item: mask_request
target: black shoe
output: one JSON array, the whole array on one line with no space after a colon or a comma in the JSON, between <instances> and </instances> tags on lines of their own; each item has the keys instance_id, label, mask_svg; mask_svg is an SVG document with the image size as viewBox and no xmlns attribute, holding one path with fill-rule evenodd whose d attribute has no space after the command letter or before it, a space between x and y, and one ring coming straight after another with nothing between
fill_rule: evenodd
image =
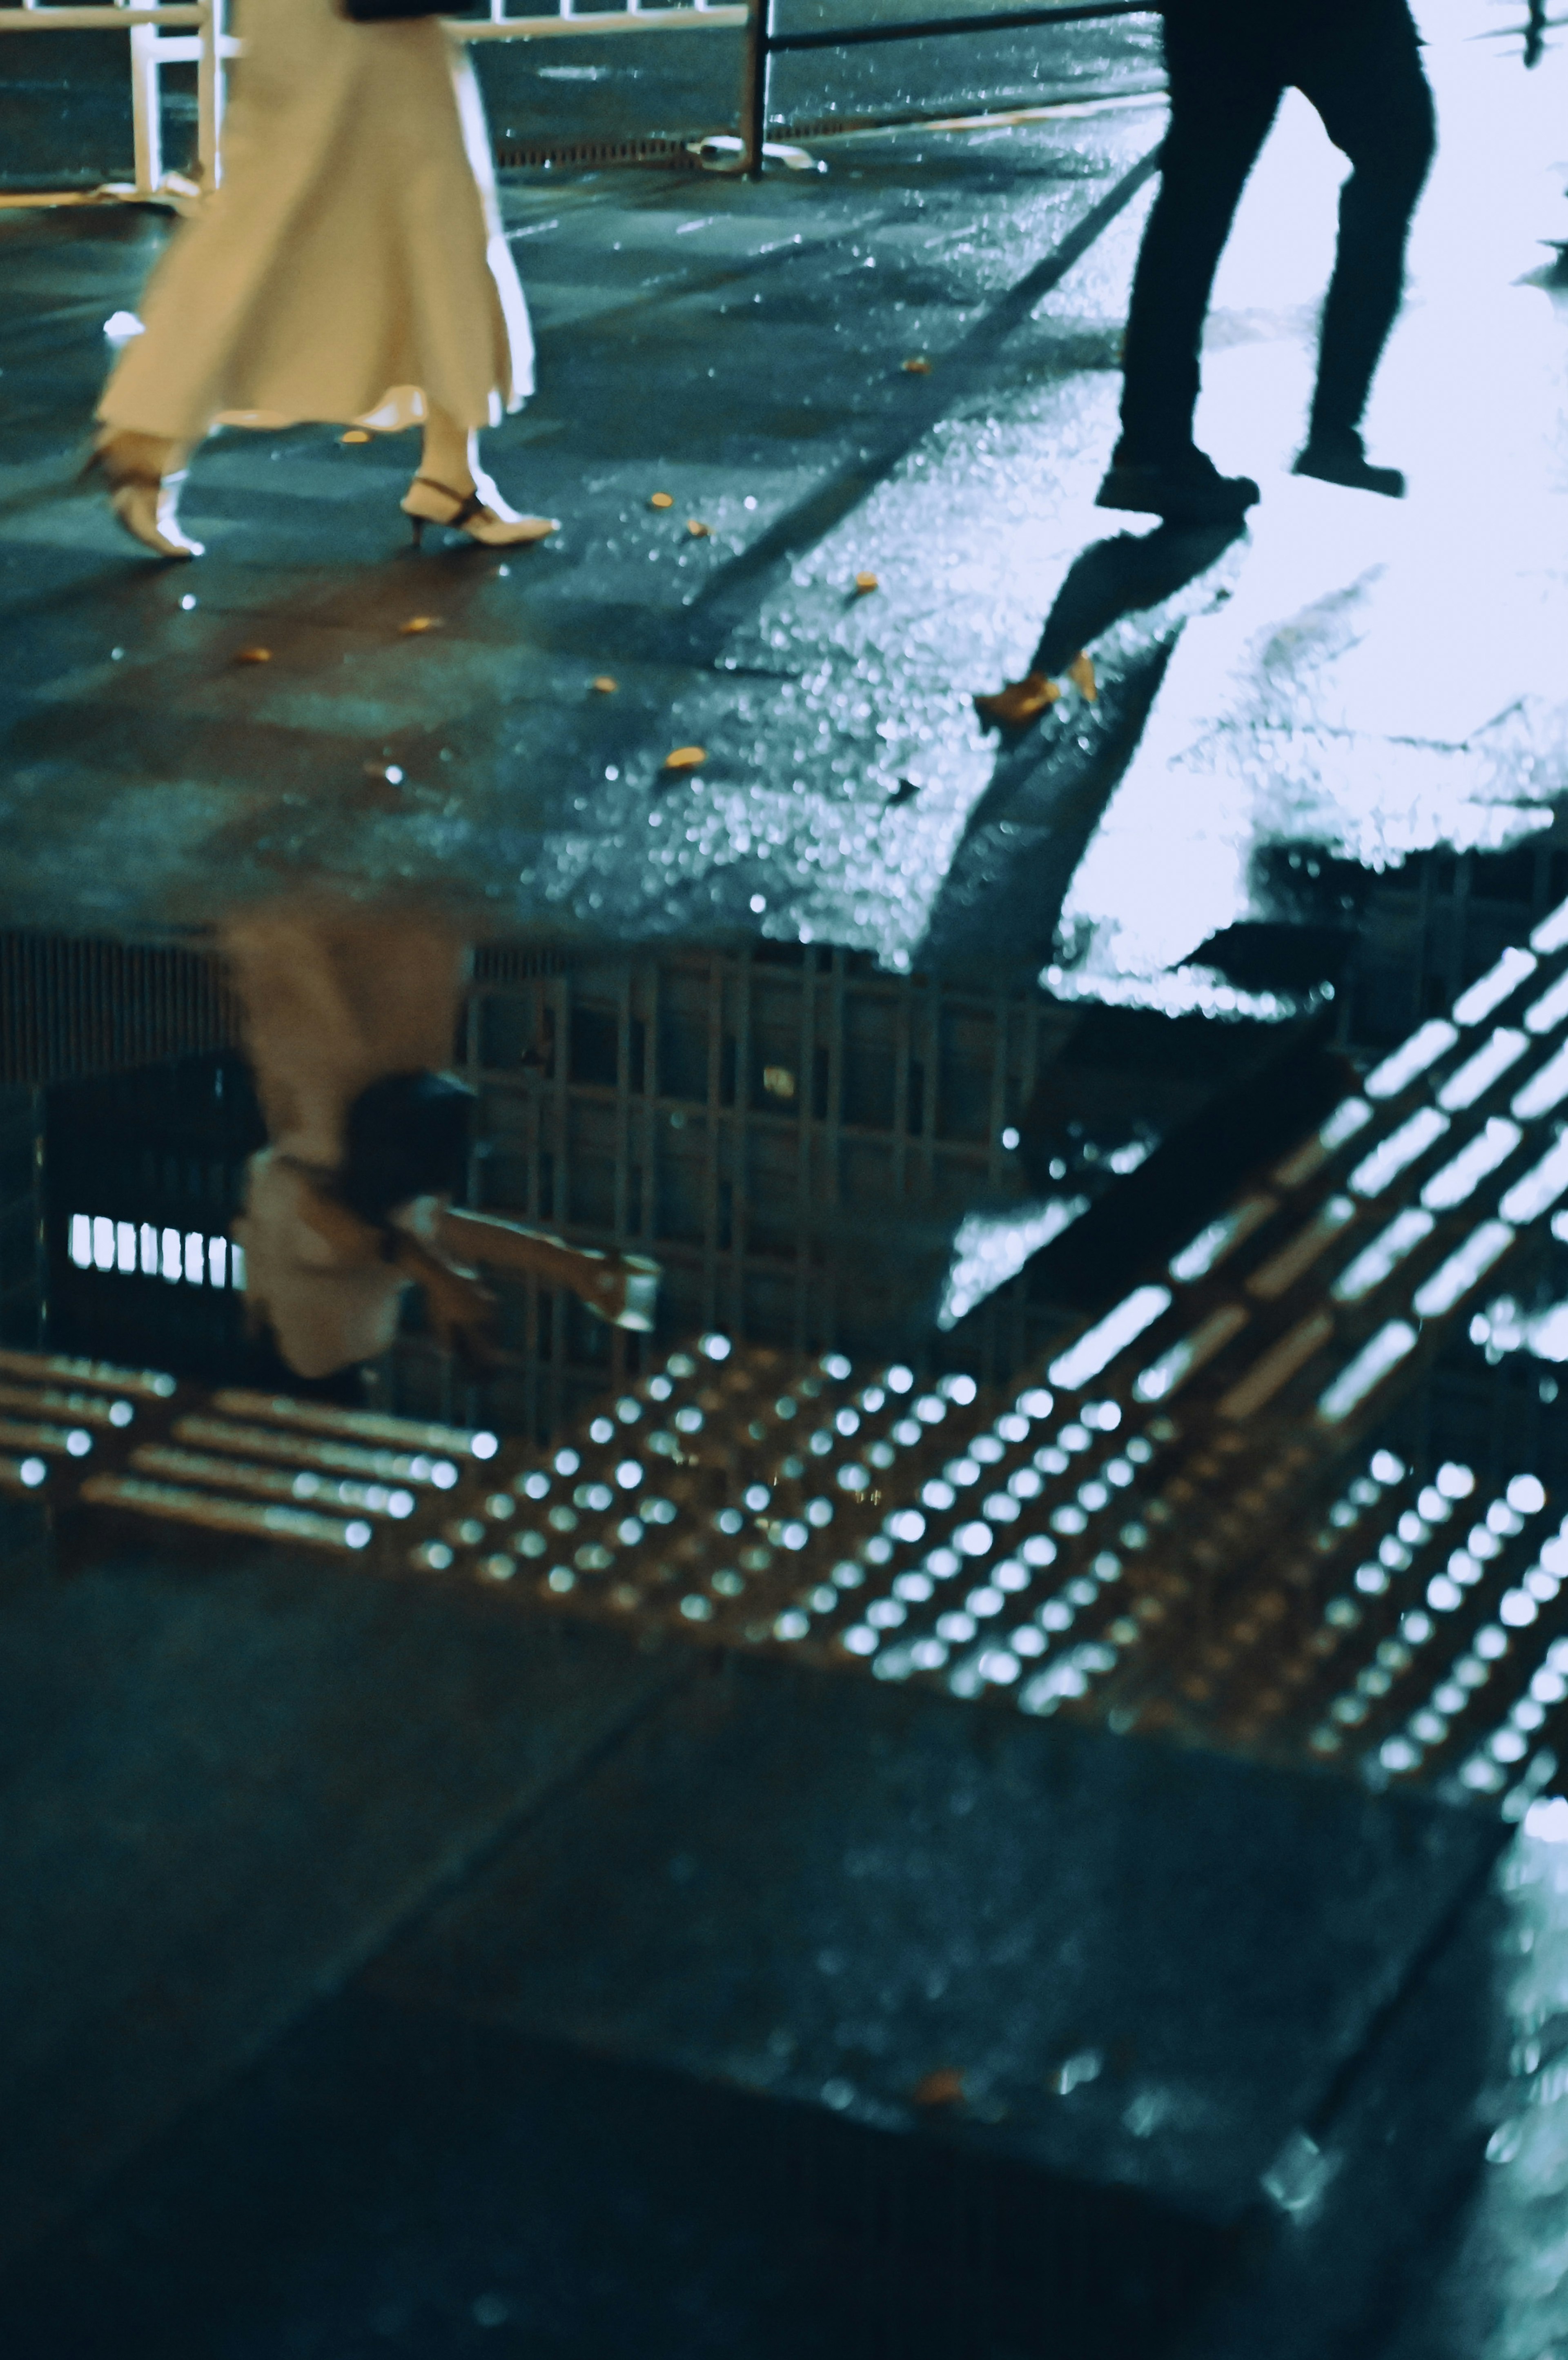
<instances>
[{"instance_id":1,"label":"black shoe","mask_svg":"<svg viewBox=\"0 0 1568 2360\"><path fill-rule=\"evenodd\" d=\"M1205 453L1194 448L1166 461L1133 462L1116 453L1096 496L1097 506L1153 514L1171 523L1189 525L1237 524L1260 496L1257 484L1245 476L1223 477Z\"/></svg>"},{"instance_id":2,"label":"black shoe","mask_svg":"<svg viewBox=\"0 0 1568 2360\"><path fill-rule=\"evenodd\" d=\"M1398 468L1375 465L1366 461L1362 435L1354 429L1314 428L1294 464L1292 472L1347 488L1364 490L1392 498L1404 497L1407 479Z\"/></svg>"}]
</instances>

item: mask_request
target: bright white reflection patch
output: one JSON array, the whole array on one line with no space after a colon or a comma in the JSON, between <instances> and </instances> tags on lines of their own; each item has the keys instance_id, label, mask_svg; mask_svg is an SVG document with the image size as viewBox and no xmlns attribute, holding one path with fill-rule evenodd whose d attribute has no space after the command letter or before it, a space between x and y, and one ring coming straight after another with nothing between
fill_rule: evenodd
<instances>
[{"instance_id":1,"label":"bright white reflection patch","mask_svg":"<svg viewBox=\"0 0 1568 2360\"><path fill-rule=\"evenodd\" d=\"M1568 1044L1564 1044L1517 1093L1511 1102L1510 1111L1522 1120L1535 1120L1555 1109L1568 1094Z\"/></svg>"},{"instance_id":2,"label":"bright white reflection patch","mask_svg":"<svg viewBox=\"0 0 1568 2360\"><path fill-rule=\"evenodd\" d=\"M1053 1382L1076 1391L1097 1376L1123 1349L1144 1332L1169 1306L1173 1298L1166 1287L1146 1284L1136 1289L1050 1366L1049 1374Z\"/></svg>"},{"instance_id":3,"label":"bright white reflection patch","mask_svg":"<svg viewBox=\"0 0 1568 2360\"><path fill-rule=\"evenodd\" d=\"M1480 1049L1453 1074L1438 1093L1438 1103L1448 1111L1461 1110L1473 1105L1499 1076L1512 1066L1529 1047L1528 1036L1515 1028L1499 1028Z\"/></svg>"},{"instance_id":4,"label":"bright white reflection patch","mask_svg":"<svg viewBox=\"0 0 1568 2360\"><path fill-rule=\"evenodd\" d=\"M1564 972L1548 990L1527 1010L1523 1020L1527 1032L1538 1036L1551 1032L1568 1017L1568 972Z\"/></svg>"},{"instance_id":5,"label":"bright white reflection patch","mask_svg":"<svg viewBox=\"0 0 1568 2360\"><path fill-rule=\"evenodd\" d=\"M1417 1314L1423 1318L1440 1317L1451 1310L1513 1244L1516 1232L1503 1222L1494 1220L1483 1223L1416 1293L1412 1302Z\"/></svg>"},{"instance_id":6,"label":"bright white reflection patch","mask_svg":"<svg viewBox=\"0 0 1568 2360\"><path fill-rule=\"evenodd\" d=\"M1268 1196L1246 1199L1243 1204L1212 1222L1168 1262L1169 1274L1180 1283L1190 1284L1211 1272L1231 1251L1277 1208L1277 1200Z\"/></svg>"},{"instance_id":7,"label":"bright white reflection patch","mask_svg":"<svg viewBox=\"0 0 1568 2360\"><path fill-rule=\"evenodd\" d=\"M1491 1118L1479 1134L1426 1183L1421 1191L1421 1202L1430 1208L1448 1211L1466 1200L1484 1178L1506 1161L1518 1146L1523 1135L1517 1125L1503 1118Z\"/></svg>"},{"instance_id":8,"label":"bright white reflection patch","mask_svg":"<svg viewBox=\"0 0 1568 2360\"><path fill-rule=\"evenodd\" d=\"M1332 985L1303 993L1248 991L1226 982L1214 970L1189 965L1152 977L1074 970L1053 964L1044 970L1039 981L1054 997L1066 1001L1092 1000L1104 1005L1150 1009L1168 1015L1198 1014L1226 1020L1284 1022L1312 1011L1333 999Z\"/></svg>"},{"instance_id":9,"label":"bright white reflection patch","mask_svg":"<svg viewBox=\"0 0 1568 2360\"><path fill-rule=\"evenodd\" d=\"M1463 1028L1482 1022L1535 971L1539 960L1530 952L1513 945L1505 951L1493 967L1453 1002L1453 1018Z\"/></svg>"},{"instance_id":10,"label":"bright white reflection patch","mask_svg":"<svg viewBox=\"0 0 1568 2360\"><path fill-rule=\"evenodd\" d=\"M1000 1214L973 1214L960 1223L938 1317L938 1328L949 1329L1022 1269L1030 1258L1079 1218L1088 1207L1086 1196L1048 1200Z\"/></svg>"},{"instance_id":11,"label":"bright white reflection patch","mask_svg":"<svg viewBox=\"0 0 1568 2360\"><path fill-rule=\"evenodd\" d=\"M1380 1381L1415 1347L1418 1332L1407 1321L1398 1320L1386 1324L1318 1400L1318 1415L1327 1424L1342 1422L1372 1393Z\"/></svg>"},{"instance_id":12,"label":"bright white reflection patch","mask_svg":"<svg viewBox=\"0 0 1568 2360\"><path fill-rule=\"evenodd\" d=\"M1350 1175L1349 1185L1354 1193L1368 1199L1381 1193L1411 1164L1423 1154L1450 1129L1448 1119L1433 1108L1420 1109L1362 1160Z\"/></svg>"},{"instance_id":13,"label":"bright white reflection patch","mask_svg":"<svg viewBox=\"0 0 1568 2360\"><path fill-rule=\"evenodd\" d=\"M1167 1397L1246 1325L1248 1315L1237 1306L1223 1306L1191 1335L1180 1340L1139 1374L1132 1390L1138 1402L1154 1403Z\"/></svg>"},{"instance_id":14,"label":"bright white reflection patch","mask_svg":"<svg viewBox=\"0 0 1568 2360\"><path fill-rule=\"evenodd\" d=\"M1525 1349L1538 1359L1558 1366L1568 1360L1568 1302L1555 1304L1535 1313L1526 1313L1515 1298L1506 1295L1497 1297L1471 1319L1468 1331L1471 1342L1485 1350L1493 1361L1512 1351Z\"/></svg>"},{"instance_id":15,"label":"bright white reflection patch","mask_svg":"<svg viewBox=\"0 0 1568 2360\"><path fill-rule=\"evenodd\" d=\"M1436 1224L1431 1214L1412 1208L1403 1212L1350 1263L1331 1290L1335 1301L1357 1302L1383 1284L1403 1259L1430 1235Z\"/></svg>"},{"instance_id":16,"label":"bright white reflection patch","mask_svg":"<svg viewBox=\"0 0 1568 2360\"><path fill-rule=\"evenodd\" d=\"M1539 1217L1568 1189L1568 1134L1563 1135L1534 1168L1503 1195L1499 1208L1505 1219L1521 1226Z\"/></svg>"},{"instance_id":17,"label":"bright white reflection patch","mask_svg":"<svg viewBox=\"0 0 1568 2360\"><path fill-rule=\"evenodd\" d=\"M1455 1027L1444 1020L1435 1019L1424 1024L1366 1077L1364 1087L1369 1098L1382 1099L1397 1096L1450 1049L1459 1038Z\"/></svg>"}]
</instances>

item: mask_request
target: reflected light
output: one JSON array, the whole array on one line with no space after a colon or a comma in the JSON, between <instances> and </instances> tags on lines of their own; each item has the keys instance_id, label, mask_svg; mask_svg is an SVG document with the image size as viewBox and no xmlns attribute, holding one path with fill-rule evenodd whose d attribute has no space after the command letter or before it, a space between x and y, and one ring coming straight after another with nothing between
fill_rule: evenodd
<instances>
[{"instance_id":1,"label":"reflected light","mask_svg":"<svg viewBox=\"0 0 1568 2360\"><path fill-rule=\"evenodd\" d=\"M1168 1288L1148 1284L1138 1288L1086 1333L1070 1349L1052 1362L1048 1372L1053 1382L1075 1391L1091 1380L1170 1306L1173 1297Z\"/></svg>"},{"instance_id":2,"label":"reflected light","mask_svg":"<svg viewBox=\"0 0 1568 2360\"><path fill-rule=\"evenodd\" d=\"M1033 1256L1085 1212L1089 1199L1081 1196L1052 1200L1005 1214L971 1214L959 1224L954 1242L954 1254L938 1315L938 1328L948 1331L1018 1273Z\"/></svg>"}]
</instances>

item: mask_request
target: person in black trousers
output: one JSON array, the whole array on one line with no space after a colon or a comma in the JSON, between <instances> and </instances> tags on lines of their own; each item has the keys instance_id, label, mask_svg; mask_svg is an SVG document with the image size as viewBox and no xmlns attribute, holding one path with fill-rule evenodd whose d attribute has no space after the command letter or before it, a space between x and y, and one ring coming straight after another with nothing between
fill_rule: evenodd
<instances>
[{"instance_id":1,"label":"person in black trousers","mask_svg":"<svg viewBox=\"0 0 1568 2360\"><path fill-rule=\"evenodd\" d=\"M1202 327L1215 272L1241 194L1288 86L1302 91L1353 167L1340 195L1337 260L1322 313L1318 378L1307 442L1295 462L1295 473L1398 497L1406 488L1399 470L1368 464L1359 430L1373 376L1401 298L1407 231L1435 148L1432 104L1407 0L1167 0L1162 15L1171 115L1161 154L1161 183L1139 255L1124 344L1122 435L1098 497L1100 506L1154 513L1177 523L1235 519L1260 497L1250 477L1223 477L1192 442Z\"/></svg>"}]
</instances>

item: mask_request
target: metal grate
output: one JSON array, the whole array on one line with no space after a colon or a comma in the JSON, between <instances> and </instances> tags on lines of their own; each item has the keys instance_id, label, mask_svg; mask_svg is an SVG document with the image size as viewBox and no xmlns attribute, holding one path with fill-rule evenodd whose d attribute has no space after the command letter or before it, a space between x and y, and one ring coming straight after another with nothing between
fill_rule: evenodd
<instances>
[{"instance_id":1,"label":"metal grate","mask_svg":"<svg viewBox=\"0 0 1568 2360\"><path fill-rule=\"evenodd\" d=\"M708 1327L793 1350L851 1349L929 1329L959 1221L980 1207L1021 1205L1028 1186L1003 1136L1014 1128L1069 1018L1030 990L986 992L881 974L853 953L765 944L742 953L695 953L610 969L578 968L502 986L480 975L469 1005L466 1069L482 1101L470 1203L556 1229L577 1243L653 1253L665 1267L664 1324L674 1331ZM416 1338L399 1347L397 1404L422 1415L481 1415L505 1431L546 1434L606 1384L623 1384L641 1364L637 1343L531 1285L514 1286L503 1299L508 1365L482 1393L452 1397L445 1361ZM966 1363L1013 1368L1036 1349L1055 1314L1032 1312L1024 1285L1002 1288L952 1349Z\"/></svg>"},{"instance_id":2,"label":"metal grate","mask_svg":"<svg viewBox=\"0 0 1568 2360\"><path fill-rule=\"evenodd\" d=\"M1568 851L1550 838L1499 854L1432 852L1413 856L1401 866L1370 876L1356 864L1333 861L1318 850L1297 847L1276 858L1274 881L1288 899L1293 883L1306 910L1310 897L1343 892L1355 902L1355 947L1341 993L1341 1038L1353 1054L1376 1055L1425 1018L1446 1009L1465 985L1489 967L1506 944L1518 941L1568 892Z\"/></svg>"},{"instance_id":3,"label":"metal grate","mask_svg":"<svg viewBox=\"0 0 1568 2360\"><path fill-rule=\"evenodd\" d=\"M44 1218L42 1196L42 1110L40 1094L29 1087L0 1085L0 1343L32 1346L41 1336L45 1293Z\"/></svg>"},{"instance_id":4,"label":"metal grate","mask_svg":"<svg viewBox=\"0 0 1568 2360\"><path fill-rule=\"evenodd\" d=\"M187 948L7 930L0 932L0 1084L39 1084L145 1066L169 1056L223 1048L237 1040L237 1010L209 957Z\"/></svg>"}]
</instances>

